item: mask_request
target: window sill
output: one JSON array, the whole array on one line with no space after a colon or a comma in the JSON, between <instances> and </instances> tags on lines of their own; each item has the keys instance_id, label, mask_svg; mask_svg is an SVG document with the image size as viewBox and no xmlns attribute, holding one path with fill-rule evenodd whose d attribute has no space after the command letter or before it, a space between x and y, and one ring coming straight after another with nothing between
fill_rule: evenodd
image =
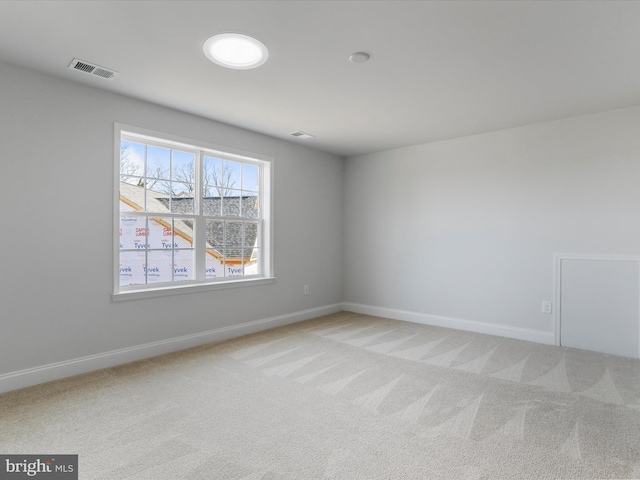
<instances>
[{"instance_id":1,"label":"window sill","mask_svg":"<svg viewBox=\"0 0 640 480\"><path fill-rule=\"evenodd\" d=\"M268 277L266 278L246 279L223 282L219 283L197 284L164 287L140 290L130 290L112 294L112 302L118 302L167 296L172 295L197 293L202 292L261 285L272 283L276 282L276 277Z\"/></svg>"}]
</instances>

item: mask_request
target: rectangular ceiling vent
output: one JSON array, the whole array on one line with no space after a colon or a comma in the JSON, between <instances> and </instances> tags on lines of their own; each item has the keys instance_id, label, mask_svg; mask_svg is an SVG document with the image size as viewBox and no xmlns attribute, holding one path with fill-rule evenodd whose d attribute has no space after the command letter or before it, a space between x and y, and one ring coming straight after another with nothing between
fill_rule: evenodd
<instances>
[{"instance_id":1,"label":"rectangular ceiling vent","mask_svg":"<svg viewBox=\"0 0 640 480\"><path fill-rule=\"evenodd\" d=\"M69 65L68 68L74 70L83 72L88 74L98 76L107 79L111 79L118 75L118 72L110 69L75 58Z\"/></svg>"},{"instance_id":2,"label":"rectangular ceiling vent","mask_svg":"<svg viewBox=\"0 0 640 480\"><path fill-rule=\"evenodd\" d=\"M301 131L298 131L290 133L291 136L301 139L307 139L314 138L314 136L310 134Z\"/></svg>"}]
</instances>

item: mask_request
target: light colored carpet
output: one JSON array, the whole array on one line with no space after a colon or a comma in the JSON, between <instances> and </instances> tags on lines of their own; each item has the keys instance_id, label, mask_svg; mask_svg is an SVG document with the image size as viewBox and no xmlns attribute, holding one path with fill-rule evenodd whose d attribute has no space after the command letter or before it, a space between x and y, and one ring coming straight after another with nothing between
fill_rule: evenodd
<instances>
[{"instance_id":1,"label":"light colored carpet","mask_svg":"<svg viewBox=\"0 0 640 480\"><path fill-rule=\"evenodd\" d=\"M136 480L225 479L259 480L280 479L570 479L640 478L640 361L636 360L377 318L345 312L274 330L0 395L0 452L7 454L78 453L80 479Z\"/></svg>"}]
</instances>

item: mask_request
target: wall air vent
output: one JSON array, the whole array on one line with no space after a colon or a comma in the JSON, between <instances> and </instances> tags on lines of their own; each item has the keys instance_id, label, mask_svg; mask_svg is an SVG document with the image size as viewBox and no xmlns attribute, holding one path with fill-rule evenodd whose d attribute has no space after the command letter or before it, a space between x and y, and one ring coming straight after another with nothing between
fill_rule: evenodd
<instances>
[{"instance_id":1,"label":"wall air vent","mask_svg":"<svg viewBox=\"0 0 640 480\"><path fill-rule=\"evenodd\" d=\"M310 134L301 131L298 131L290 133L291 136L301 139L307 139L314 138L314 136Z\"/></svg>"},{"instance_id":2,"label":"wall air vent","mask_svg":"<svg viewBox=\"0 0 640 480\"><path fill-rule=\"evenodd\" d=\"M83 72L88 74L98 76L107 79L113 79L119 72L103 67L75 58L69 65L68 68L74 70Z\"/></svg>"}]
</instances>

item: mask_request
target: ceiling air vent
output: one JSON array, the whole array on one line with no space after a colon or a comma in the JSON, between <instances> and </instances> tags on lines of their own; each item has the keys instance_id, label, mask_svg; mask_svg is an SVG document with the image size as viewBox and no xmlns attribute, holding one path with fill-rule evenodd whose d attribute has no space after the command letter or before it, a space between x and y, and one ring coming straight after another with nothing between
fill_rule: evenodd
<instances>
[{"instance_id":1,"label":"ceiling air vent","mask_svg":"<svg viewBox=\"0 0 640 480\"><path fill-rule=\"evenodd\" d=\"M298 131L290 133L291 136L301 139L307 139L314 138L314 136L310 134L301 131Z\"/></svg>"},{"instance_id":2,"label":"ceiling air vent","mask_svg":"<svg viewBox=\"0 0 640 480\"><path fill-rule=\"evenodd\" d=\"M69 64L68 68L107 79L111 79L115 77L119 72L113 70L90 63L76 58Z\"/></svg>"}]
</instances>

